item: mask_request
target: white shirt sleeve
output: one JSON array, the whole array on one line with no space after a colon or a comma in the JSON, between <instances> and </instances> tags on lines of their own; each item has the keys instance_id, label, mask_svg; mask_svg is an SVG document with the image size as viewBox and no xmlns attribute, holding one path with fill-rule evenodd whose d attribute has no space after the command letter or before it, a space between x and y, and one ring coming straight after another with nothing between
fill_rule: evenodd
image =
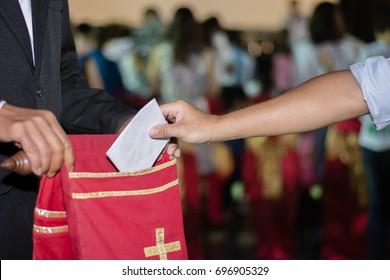
<instances>
[{"instance_id":1,"label":"white shirt sleeve","mask_svg":"<svg viewBox=\"0 0 390 280\"><path fill-rule=\"evenodd\" d=\"M358 82L363 93L364 98L374 122L378 130L383 128L390 124L390 58L386 59L383 57L370 57L362 63L358 63L351 66L350 68L357 81Z\"/></svg>"},{"instance_id":2,"label":"white shirt sleeve","mask_svg":"<svg viewBox=\"0 0 390 280\"><path fill-rule=\"evenodd\" d=\"M2 108L6 103L6 101L2 100L0 100L0 111Z\"/></svg>"}]
</instances>

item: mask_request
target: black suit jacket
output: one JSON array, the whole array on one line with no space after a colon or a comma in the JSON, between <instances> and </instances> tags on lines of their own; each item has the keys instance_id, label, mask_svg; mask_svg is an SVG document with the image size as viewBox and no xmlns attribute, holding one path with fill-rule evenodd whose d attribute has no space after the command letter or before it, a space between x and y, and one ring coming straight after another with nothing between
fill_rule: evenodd
<instances>
[{"instance_id":1,"label":"black suit jacket","mask_svg":"<svg viewBox=\"0 0 390 280\"><path fill-rule=\"evenodd\" d=\"M0 0L0 98L15 106L44 109L52 111L67 133L115 133L124 120L135 112L131 109L118 103L114 98L100 90L89 88L86 80L81 74L70 25L68 4L67 0L32 0L35 65L33 63L32 54L26 26L19 15L9 2L18 0ZM25 190L36 188L37 180L31 177L23 178L0 170L0 201L4 206L5 197L12 188L17 188ZM16 151L12 144L0 143L0 162ZM0 204L0 228L4 227L1 220L10 219L8 215Z\"/></svg>"}]
</instances>

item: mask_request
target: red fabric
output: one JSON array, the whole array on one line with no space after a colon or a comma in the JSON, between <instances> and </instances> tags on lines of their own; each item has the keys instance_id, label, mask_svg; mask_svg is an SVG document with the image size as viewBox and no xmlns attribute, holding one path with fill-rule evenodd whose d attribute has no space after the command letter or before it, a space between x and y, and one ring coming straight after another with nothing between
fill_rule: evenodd
<instances>
[{"instance_id":1,"label":"red fabric","mask_svg":"<svg viewBox=\"0 0 390 280\"><path fill-rule=\"evenodd\" d=\"M352 172L358 166L341 160L341 156L337 157L328 157L325 162L322 186L324 191L322 201L322 239L321 258L326 259L367 259L368 254L367 249L367 238L366 234L367 220L367 207L359 202L359 183L365 179L363 175L360 179L358 173ZM358 143L350 140L357 139L360 126L359 119L355 118L335 124L331 127L341 134L345 143L350 143L347 147L352 152L359 153ZM362 160L358 156L355 161Z\"/></svg>"},{"instance_id":2,"label":"red fabric","mask_svg":"<svg viewBox=\"0 0 390 280\"><path fill-rule=\"evenodd\" d=\"M57 233L45 233L36 230L36 226L43 227L43 229L56 227L59 230L67 226L67 219L63 200L61 179L60 176L56 176L50 179L45 176L41 179L34 218L33 243L34 241L33 259L50 259L54 260L67 259L74 259L71 249L71 245L68 230L63 230ZM45 210L50 210L52 214L49 217Z\"/></svg>"},{"instance_id":3,"label":"red fabric","mask_svg":"<svg viewBox=\"0 0 390 280\"><path fill-rule=\"evenodd\" d=\"M357 195L352 186L349 179L349 167L344 164L338 159L335 159L326 161L323 185L324 189L323 202L323 238L321 256L322 259L367 259L366 221L366 210L361 208L358 204Z\"/></svg>"},{"instance_id":4,"label":"red fabric","mask_svg":"<svg viewBox=\"0 0 390 280\"><path fill-rule=\"evenodd\" d=\"M207 204L208 222L214 226L218 226L222 225L225 221L225 219L222 207L223 202L222 201L223 190L222 189L224 183L227 179L215 173L213 173L205 177L205 182L206 180L208 190L207 199Z\"/></svg>"},{"instance_id":5,"label":"red fabric","mask_svg":"<svg viewBox=\"0 0 390 280\"><path fill-rule=\"evenodd\" d=\"M361 125L359 118L354 118L352 119L351 119L334 124L334 127L338 130L343 133L349 133L354 132L359 133Z\"/></svg>"},{"instance_id":6,"label":"red fabric","mask_svg":"<svg viewBox=\"0 0 390 280\"><path fill-rule=\"evenodd\" d=\"M243 180L245 184L247 196L249 200L250 213L257 244L256 255L258 259L294 259L294 246L296 242L295 238L294 225L296 217L297 194L299 177L298 158L296 152L292 149L287 149L283 154L279 162L281 169L280 175L283 179L283 189L280 198L269 198L264 196L263 189L264 185L263 178L258 177L258 173L263 167L253 151L247 150L244 155L242 173Z\"/></svg>"},{"instance_id":7,"label":"red fabric","mask_svg":"<svg viewBox=\"0 0 390 280\"><path fill-rule=\"evenodd\" d=\"M177 178L177 171L175 162L171 162L167 154L156 164L161 166L150 169L146 172L124 173L118 173L106 157L106 152L115 139L117 135L75 135L70 137L76 157L75 171L69 174L65 167L52 179L42 179L39 197L37 203L37 208L42 207L48 210L61 209L66 209L67 218L65 222L69 227L69 234L61 233L71 240L60 240L60 236L52 233L40 234L40 240L36 240L38 236L34 231L34 259L62 259L66 258L85 259L187 259L187 251L184 234L180 196ZM35 214L36 223L42 222ZM62 189L64 195L62 200L60 194ZM53 185L57 192L51 192ZM85 172L91 172L87 177ZM100 178L95 175L105 175ZM76 174L83 176L72 177ZM166 252L160 249L165 248ZM113 172L108 174L103 172Z\"/></svg>"},{"instance_id":8,"label":"red fabric","mask_svg":"<svg viewBox=\"0 0 390 280\"><path fill-rule=\"evenodd\" d=\"M201 204L200 189L200 177L195 154L189 151L181 151L181 157L183 165L183 179L185 188L184 195L184 199L186 207L184 222L184 227L187 238L187 242L188 256L190 260L197 260L204 259L204 252L201 238L202 236L202 225L200 209Z\"/></svg>"},{"instance_id":9,"label":"red fabric","mask_svg":"<svg viewBox=\"0 0 390 280\"><path fill-rule=\"evenodd\" d=\"M199 172L197 164L197 160L195 154L191 152L186 152L184 151L180 154L183 161L184 170L183 175L183 179L185 187L185 199L188 207L198 209L201 203L199 186L200 178Z\"/></svg>"},{"instance_id":10,"label":"red fabric","mask_svg":"<svg viewBox=\"0 0 390 280\"><path fill-rule=\"evenodd\" d=\"M219 99L220 98L213 97L209 97L207 100L210 113L219 115L222 114L223 114L223 107Z\"/></svg>"}]
</instances>

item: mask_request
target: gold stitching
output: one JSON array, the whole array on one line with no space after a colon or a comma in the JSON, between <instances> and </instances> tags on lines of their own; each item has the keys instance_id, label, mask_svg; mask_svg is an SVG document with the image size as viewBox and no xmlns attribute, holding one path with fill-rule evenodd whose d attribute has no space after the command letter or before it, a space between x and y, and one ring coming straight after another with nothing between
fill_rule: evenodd
<instances>
[{"instance_id":1,"label":"gold stitching","mask_svg":"<svg viewBox=\"0 0 390 280\"><path fill-rule=\"evenodd\" d=\"M36 207L34 211L36 215L41 216L48 218L62 218L66 217L66 212L64 211L53 211L37 208Z\"/></svg>"},{"instance_id":2,"label":"gold stitching","mask_svg":"<svg viewBox=\"0 0 390 280\"><path fill-rule=\"evenodd\" d=\"M155 188L143 190L139 190L117 191L103 191L99 192L77 193L72 193L72 198L75 199L93 199L97 198L116 197L131 196L144 195L148 195L157 193L162 192L174 186L178 185L178 179L175 180L165 185Z\"/></svg>"},{"instance_id":3,"label":"gold stitching","mask_svg":"<svg viewBox=\"0 0 390 280\"><path fill-rule=\"evenodd\" d=\"M160 165L155 166L151 168L146 169L134 172L101 172L97 173L91 172L69 172L69 178L73 179L78 178L103 178L116 177L133 176L137 176L141 175L148 174L159 171L165 168L173 165L176 164L176 159L170 161Z\"/></svg>"},{"instance_id":4,"label":"gold stitching","mask_svg":"<svg viewBox=\"0 0 390 280\"><path fill-rule=\"evenodd\" d=\"M179 251L181 250L181 246L180 241L171 242L171 243L164 244L165 240L165 235L164 237L165 229L163 228L158 228L155 230L156 242L156 246L146 247L145 246L144 251L145 257L159 256L160 260L167 260L167 254L171 252Z\"/></svg>"},{"instance_id":5,"label":"gold stitching","mask_svg":"<svg viewBox=\"0 0 390 280\"><path fill-rule=\"evenodd\" d=\"M68 226L62 226L52 227L48 227L33 225L33 231L39 233L51 234L64 232L68 231Z\"/></svg>"}]
</instances>

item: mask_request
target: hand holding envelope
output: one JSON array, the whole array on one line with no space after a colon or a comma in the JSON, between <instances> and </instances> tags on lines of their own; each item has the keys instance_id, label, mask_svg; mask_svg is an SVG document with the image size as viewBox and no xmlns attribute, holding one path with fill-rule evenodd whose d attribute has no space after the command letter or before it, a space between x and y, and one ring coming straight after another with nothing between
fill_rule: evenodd
<instances>
[{"instance_id":1,"label":"hand holding envelope","mask_svg":"<svg viewBox=\"0 0 390 280\"><path fill-rule=\"evenodd\" d=\"M120 172L132 172L145 169L152 167L154 163L162 151L169 141L169 138L163 139L152 139L149 135L149 129L154 125L167 123L155 99L153 99L140 110L118 137L117 139L106 153L112 162Z\"/></svg>"}]
</instances>

